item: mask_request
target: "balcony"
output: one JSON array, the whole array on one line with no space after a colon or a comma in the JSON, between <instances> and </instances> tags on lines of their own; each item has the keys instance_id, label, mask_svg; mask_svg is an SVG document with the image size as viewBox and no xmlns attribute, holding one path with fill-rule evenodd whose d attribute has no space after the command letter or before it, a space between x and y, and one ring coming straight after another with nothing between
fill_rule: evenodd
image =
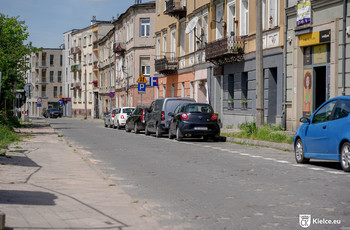
<instances>
[{"instance_id":1,"label":"balcony","mask_svg":"<svg viewBox=\"0 0 350 230\"><path fill-rule=\"evenodd\" d=\"M169 75L170 74L176 73L178 68L178 64L177 60L173 57L161 56L155 60L155 71L161 74Z\"/></svg>"},{"instance_id":2,"label":"balcony","mask_svg":"<svg viewBox=\"0 0 350 230\"><path fill-rule=\"evenodd\" d=\"M216 40L216 41L208 43L205 49L206 60L218 66L226 64L226 63L239 62L243 60L244 49L245 43L243 39L239 37L237 37L231 36Z\"/></svg>"},{"instance_id":3,"label":"balcony","mask_svg":"<svg viewBox=\"0 0 350 230\"><path fill-rule=\"evenodd\" d=\"M81 65L72 65L71 68L71 72L81 71Z\"/></svg>"},{"instance_id":4,"label":"balcony","mask_svg":"<svg viewBox=\"0 0 350 230\"><path fill-rule=\"evenodd\" d=\"M81 50L80 47L73 47L71 48L71 52L73 55L77 54L81 54Z\"/></svg>"},{"instance_id":5,"label":"balcony","mask_svg":"<svg viewBox=\"0 0 350 230\"><path fill-rule=\"evenodd\" d=\"M174 17L180 19L184 17L186 17L186 7L183 0L169 0L167 1L166 2L166 9L164 12L164 14L166 14L172 17Z\"/></svg>"},{"instance_id":6,"label":"balcony","mask_svg":"<svg viewBox=\"0 0 350 230\"><path fill-rule=\"evenodd\" d=\"M113 44L113 49L114 53L121 55L121 56L124 55L124 54L126 50L126 44L123 42L117 42Z\"/></svg>"}]
</instances>

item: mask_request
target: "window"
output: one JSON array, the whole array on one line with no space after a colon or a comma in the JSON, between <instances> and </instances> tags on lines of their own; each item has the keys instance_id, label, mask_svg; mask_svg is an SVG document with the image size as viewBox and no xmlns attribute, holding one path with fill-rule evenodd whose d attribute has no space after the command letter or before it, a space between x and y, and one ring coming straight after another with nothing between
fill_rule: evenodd
<instances>
[{"instance_id":1,"label":"window","mask_svg":"<svg viewBox=\"0 0 350 230\"><path fill-rule=\"evenodd\" d=\"M157 59L160 58L160 48L161 50L160 46L161 42L160 41L160 37L157 37L156 44L156 51Z\"/></svg>"},{"instance_id":2,"label":"window","mask_svg":"<svg viewBox=\"0 0 350 230\"><path fill-rule=\"evenodd\" d=\"M175 97L175 84L171 84L171 97Z\"/></svg>"},{"instance_id":3,"label":"window","mask_svg":"<svg viewBox=\"0 0 350 230\"><path fill-rule=\"evenodd\" d=\"M194 30L192 30L189 34L189 53L195 52L194 51Z\"/></svg>"},{"instance_id":4,"label":"window","mask_svg":"<svg viewBox=\"0 0 350 230\"><path fill-rule=\"evenodd\" d=\"M163 34L163 52L164 56L166 56L167 48L167 35L165 34Z\"/></svg>"},{"instance_id":5,"label":"window","mask_svg":"<svg viewBox=\"0 0 350 230\"><path fill-rule=\"evenodd\" d=\"M334 120L343 118L348 116L350 112L350 101L348 100L341 100L337 105L334 112L333 119Z\"/></svg>"},{"instance_id":6,"label":"window","mask_svg":"<svg viewBox=\"0 0 350 230\"><path fill-rule=\"evenodd\" d=\"M267 16L266 18L267 13L266 0L262 0L262 30L266 30L267 28L266 23L267 25L266 21L267 23Z\"/></svg>"},{"instance_id":7,"label":"window","mask_svg":"<svg viewBox=\"0 0 350 230\"><path fill-rule=\"evenodd\" d=\"M160 15L160 8L161 0L157 0L157 14Z\"/></svg>"},{"instance_id":8,"label":"window","mask_svg":"<svg viewBox=\"0 0 350 230\"><path fill-rule=\"evenodd\" d=\"M151 76L150 75L150 66L149 65L147 66L141 66L141 70L142 74L143 74L147 77Z\"/></svg>"},{"instance_id":9,"label":"window","mask_svg":"<svg viewBox=\"0 0 350 230\"><path fill-rule=\"evenodd\" d=\"M92 64L92 60L93 60L92 54L89 54L89 64Z\"/></svg>"},{"instance_id":10,"label":"window","mask_svg":"<svg viewBox=\"0 0 350 230\"><path fill-rule=\"evenodd\" d=\"M62 95L62 86L60 86L60 93L59 91L60 94L58 95Z\"/></svg>"},{"instance_id":11,"label":"window","mask_svg":"<svg viewBox=\"0 0 350 230\"><path fill-rule=\"evenodd\" d=\"M166 11L166 4L167 0L163 0L164 7L163 5L164 8L164 11Z\"/></svg>"},{"instance_id":12,"label":"window","mask_svg":"<svg viewBox=\"0 0 350 230\"><path fill-rule=\"evenodd\" d=\"M54 82L54 71L50 71L50 82Z\"/></svg>"},{"instance_id":13,"label":"window","mask_svg":"<svg viewBox=\"0 0 350 230\"><path fill-rule=\"evenodd\" d=\"M228 8L227 6L228 11L227 16L227 37L229 37L231 36L231 32L233 32L235 36L235 26L236 14L236 10L235 1L231 1L233 2L228 3Z\"/></svg>"},{"instance_id":14,"label":"window","mask_svg":"<svg viewBox=\"0 0 350 230\"><path fill-rule=\"evenodd\" d=\"M163 97L166 97L166 85L163 85Z\"/></svg>"},{"instance_id":15,"label":"window","mask_svg":"<svg viewBox=\"0 0 350 230\"><path fill-rule=\"evenodd\" d=\"M190 98L194 98L194 83L192 82L190 82Z\"/></svg>"},{"instance_id":16,"label":"window","mask_svg":"<svg viewBox=\"0 0 350 230\"><path fill-rule=\"evenodd\" d=\"M62 72L60 71L58 71L58 77L57 81L60 82L62 81Z\"/></svg>"},{"instance_id":17,"label":"window","mask_svg":"<svg viewBox=\"0 0 350 230\"><path fill-rule=\"evenodd\" d=\"M175 30L174 28L171 32L171 52L170 54L171 60L174 60L176 56L176 35Z\"/></svg>"},{"instance_id":18,"label":"window","mask_svg":"<svg viewBox=\"0 0 350 230\"><path fill-rule=\"evenodd\" d=\"M185 40L186 36L185 35L186 23L185 21L181 23L180 28L180 56L186 55L185 54L186 50L185 49Z\"/></svg>"},{"instance_id":19,"label":"window","mask_svg":"<svg viewBox=\"0 0 350 230\"><path fill-rule=\"evenodd\" d=\"M315 114L313 118L312 123L317 123L329 121L332 113L332 111L336 103L336 101L331 101L325 105Z\"/></svg>"},{"instance_id":20,"label":"window","mask_svg":"<svg viewBox=\"0 0 350 230\"><path fill-rule=\"evenodd\" d=\"M54 64L54 55L50 55L50 66L53 66Z\"/></svg>"},{"instance_id":21,"label":"window","mask_svg":"<svg viewBox=\"0 0 350 230\"><path fill-rule=\"evenodd\" d=\"M92 73L89 73L89 82L92 82Z\"/></svg>"},{"instance_id":22,"label":"window","mask_svg":"<svg viewBox=\"0 0 350 230\"><path fill-rule=\"evenodd\" d=\"M142 37L146 37L150 35L150 19L148 18L144 19L140 19L141 23L140 21L140 36Z\"/></svg>"},{"instance_id":23,"label":"window","mask_svg":"<svg viewBox=\"0 0 350 230\"><path fill-rule=\"evenodd\" d=\"M219 39L223 37L223 9L224 11L223 7L223 3L219 3L221 4L216 5L216 19L215 17L216 21L216 39Z\"/></svg>"},{"instance_id":24,"label":"window","mask_svg":"<svg viewBox=\"0 0 350 230\"><path fill-rule=\"evenodd\" d=\"M87 44L87 40L86 35L83 39L83 45L86 46Z\"/></svg>"},{"instance_id":25,"label":"window","mask_svg":"<svg viewBox=\"0 0 350 230\"><path fill-rule=\"evenodd\" d=\"M183 81L181 84L181 97L185 97L185 84Z\"/></svg>"},{"instance_id":26,"label":"window","mask_svg":"<svg viewBox=\"0 0 350 230\"><path fill-rule=\"evenodd\" d=\"M249 25L249 4L248 0L241 0L241 4L240 24L240 34L241 36L248 35Z\"/></svg>"},{"instance_id":27,"label":"window","mask_svg":"<svg viewBox=\"0 0 350 230\"><path fill-rule=\"evenodd\" d=\"M60 55L60 66L64 65L63 64L63 55Z\"/></svg>"},{"instance_id":28,"label":"window","mask_svg":"<svg viewBox=\"0 0 350 230\"><path fill-rule=\"evenodd\" d=\"M268 26L269 28L273 28L277 26L278 26L278 0L268 0Z\"/></svg>"},{"instance_id":29,"label":"window","mask_svg":"<svg viewBox=\"0 0 350 230\"><path fill-rule=\"evenodd\" d=\"M92 44L92 35L89 35L89 44Z\"/></svg>"},{"instance_id":30,"label":"window","mask_svg":"<svg viewBox=\"0 0 350 230\"><path fill-rule=\"evenodd\" d=\"M157 86L156 89L156 97L158 100L159 96L159 86Z\"/></svg>"},{"instance_id":31,"label":"window","mask_svg":"<svg viewBox=\"0 0 350 230\"><path fill-rule=\"evenodd\" d=\"M56 99L57 95L57 87L55 85L53 95Z\"/></svg>"},{"instance_id":32,"label":"window","mask_svg":"<svg viewBox=\"0 0 350 230\"><path fill-rule=\"evenodd\" d=\"M203 44L207 43L208 41L208 13L205 13L204 17L203 15L203 26L204 36L202 36L202 40Z\"/></svg>"}]
</instances>

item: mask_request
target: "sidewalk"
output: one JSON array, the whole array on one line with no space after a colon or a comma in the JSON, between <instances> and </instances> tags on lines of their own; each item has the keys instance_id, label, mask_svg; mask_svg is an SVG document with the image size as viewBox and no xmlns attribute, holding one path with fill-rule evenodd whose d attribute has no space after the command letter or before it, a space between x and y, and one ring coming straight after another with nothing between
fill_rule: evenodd
<instances>
[{"instance_id":1,"label":"sidewalk","mask_svg":"<svg viewBox=\"0 0 350 230\"><path fill-rule=\"evenodd\" d=\"M19 129L20 133L33 135L24 141L10 147L5 156L0 156L0 211L6 214L5 229L143 229L161 229L155 220L142 205L136 202L112 181L107 178L91 164L84 154L75 151L74 147L70 147L63 138L58 136L51 127L46 124L44 120L35 120L35 125L25 129Z\"/></svg>"}]
</instances>

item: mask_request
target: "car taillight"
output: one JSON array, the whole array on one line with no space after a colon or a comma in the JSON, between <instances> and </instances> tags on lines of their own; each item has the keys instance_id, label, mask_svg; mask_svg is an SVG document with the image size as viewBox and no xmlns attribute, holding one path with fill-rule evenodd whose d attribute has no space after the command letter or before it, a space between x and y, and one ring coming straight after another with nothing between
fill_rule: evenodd
<instances>
[{"instance_id":1,"label":"car taillight","mask_svg":"<svg viewBox=\"0 0 350 230\"><path fill-rule=\"evenodd\" d=\"M114 116L116 115L112 115L112 118L116 117Z\"/></svg>"},{"instance_id":2,"label":"car taillight","mask_svg":"<svg viewBox=\"0 0 350 230\"><path fill-rule=\"evenodd\" d=\"M211 121L213 121L217 120L218 116L216 113L214 113L211 118Z\"/></svg>"},{"instance_id":3,"label":"car taillight","mask_svg":"<svg viewBox=\"0 0 350 230\"><path fill-rule=\"evenodd\" d=\"M124 119L124 115L121 115L121 119Z\"/></svg>"},{"instance_id":4,"label":"car taillight","mask_svg":"<svg viewBox=\"0 0 350 230\"><path fill-rule=\"evenodd\" d=\"M184 120L189 120L189 118L188 114L184 113L182 113L180 117Z\"/></svg>"},{"instance_id":5,"label":"car taillight","mask_svg":"<svg viewBox=\"0 0 350 230\"><path fill-rule=\"evenodd\" d=\"M165 112L163 111L161 111L161 120L165 120Z\"/></svg>"},{"instance_id":6,"label":"car taillight","mask_svg":"<svg viewBox=\"0 0 350 230\"><path fill-rule=\"evenodd\" d=\"M143 109L142 114L140 118L141 121L144 121L145 111L145 109Z\"/></svg>"}]
</instances>

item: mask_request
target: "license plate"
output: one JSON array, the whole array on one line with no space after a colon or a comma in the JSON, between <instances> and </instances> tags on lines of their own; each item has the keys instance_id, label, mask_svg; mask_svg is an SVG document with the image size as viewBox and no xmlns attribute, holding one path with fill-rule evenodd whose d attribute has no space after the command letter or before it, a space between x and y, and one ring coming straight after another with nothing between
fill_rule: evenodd
<instances>
[{"instance_id":1,"label":"license plate","mask_svg":"<svg viewBox=\"0 0 350 230\"><path fill-rule=\"evenodd\" d=\"M196 127L193 129L198 130L208 130L208 127Z\"/></svg>"}]
</instances>

